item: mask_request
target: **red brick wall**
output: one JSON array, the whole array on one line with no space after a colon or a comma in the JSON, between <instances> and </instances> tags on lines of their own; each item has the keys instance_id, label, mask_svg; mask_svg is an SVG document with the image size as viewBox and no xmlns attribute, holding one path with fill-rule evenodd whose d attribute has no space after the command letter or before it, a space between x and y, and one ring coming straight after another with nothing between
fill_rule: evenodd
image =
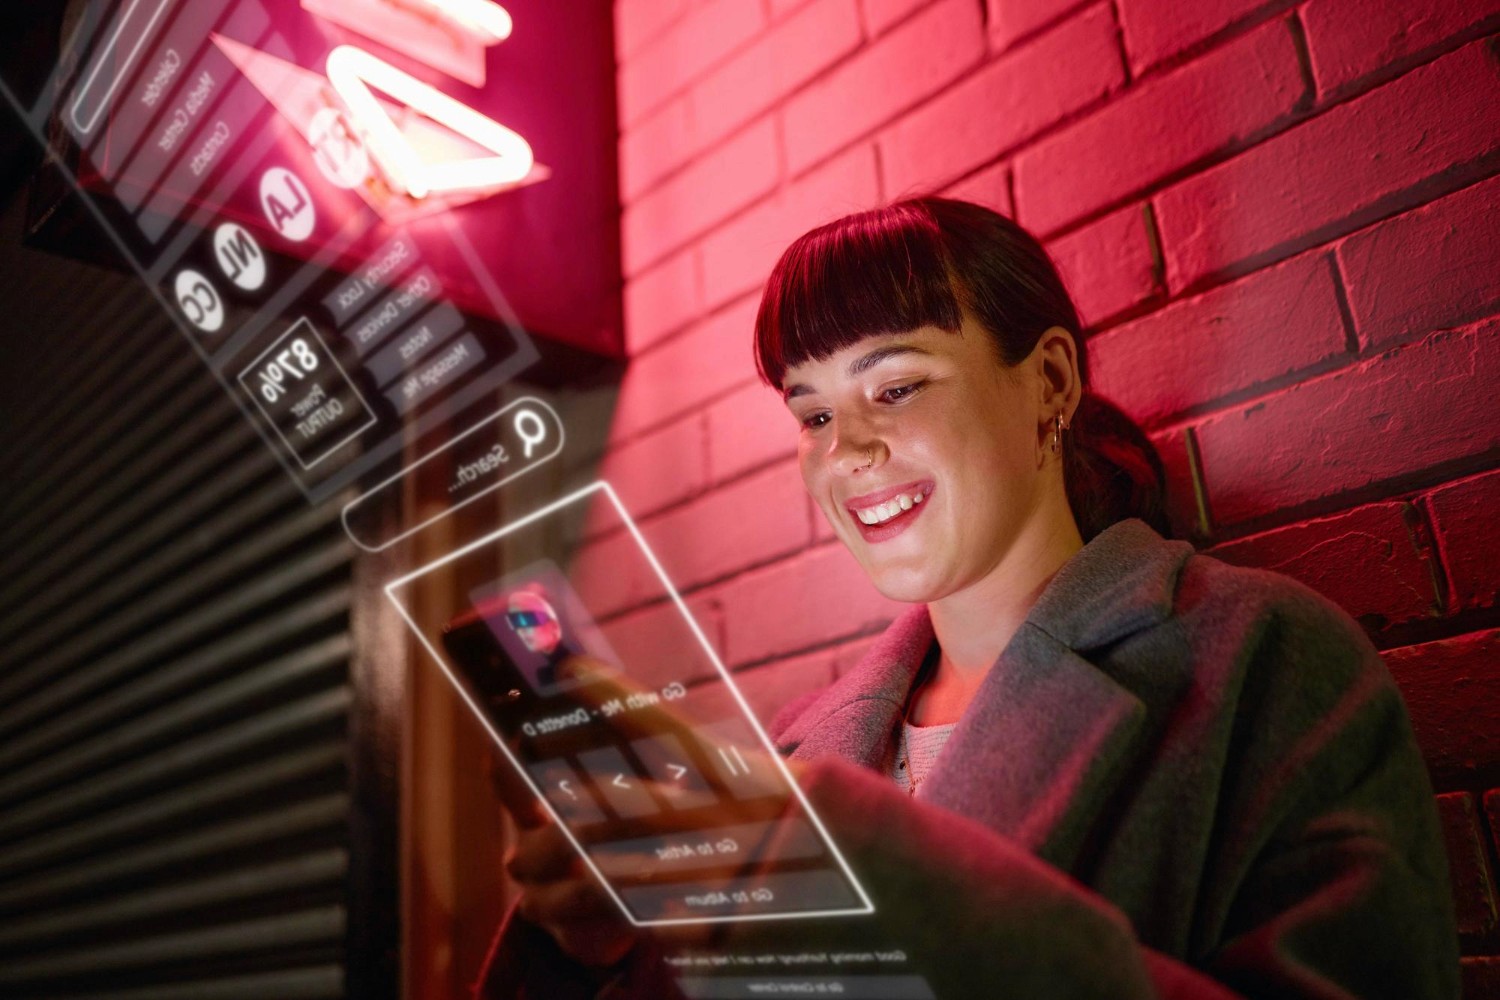
<instances>
[{"instance_id":1,"label":"red brick wall","mask_svg":"<svg viewBox=\"0 0 1500 1000\"><path fill-rule=\"evenodd\" d=\"M1228 560L1282 570L1325 592L1365 623L1406 692L1448 823L1466 955L1500 954L1492 876L1500 783L1500 535L1491 524L1500 504L1500 176L1500 1L1306 0L1104 0L617 0L624 296L632 364L621 391L605 470L762 713L844 670L896 609L873 591L801 492L793 460L795 426L773 394L755 383L748 340L760 284L786 242L826 218L917 191L942 190L1008 211L1047 240L1091 326L1097 389L1116 399L1155 436L1172 472L1178 532ZM611 579L609 608L645 630L666 611L643 580ZM1468 995L1500 997L1500 957L1467 961ZM593 553L608 567L611 539Z\"/></svg>"}]
</instances>

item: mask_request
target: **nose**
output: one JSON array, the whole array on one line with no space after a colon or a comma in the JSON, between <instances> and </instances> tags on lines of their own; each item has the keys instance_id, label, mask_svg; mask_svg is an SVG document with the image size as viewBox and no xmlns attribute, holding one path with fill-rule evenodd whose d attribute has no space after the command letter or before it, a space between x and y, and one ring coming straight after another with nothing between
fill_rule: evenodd
<instances>
[{"instance_id":1,"label":"nose","mask_svg":"<svg viewBox=\"0 0 1500 1000\"><path fill-rule=\"evenodd\" d=\"M887 459L888 450L878 434L874 433L873 429L858 421L844 419L837 421L826 454L827 461L834 472L842 476L849 476L876 469Z\"/></svg>"}]
</instances>

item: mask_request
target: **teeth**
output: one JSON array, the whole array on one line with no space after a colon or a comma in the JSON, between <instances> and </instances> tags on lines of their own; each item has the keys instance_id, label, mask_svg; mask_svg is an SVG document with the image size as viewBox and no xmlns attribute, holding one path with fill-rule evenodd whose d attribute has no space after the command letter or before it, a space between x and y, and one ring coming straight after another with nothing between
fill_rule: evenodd
<instances>
[{"instance_id":1,"label":"teeth","mask_svg":"<svg viewBox=\"0 0 1500 1000\"><path fill-rule=\"evenodd\" d=\"M873 525L885 522L923 502L926 495L920 491L914 494L901 494L876 506L859 510L855 512L859 520L866 525Z\"/></svg>"}]
</instances>

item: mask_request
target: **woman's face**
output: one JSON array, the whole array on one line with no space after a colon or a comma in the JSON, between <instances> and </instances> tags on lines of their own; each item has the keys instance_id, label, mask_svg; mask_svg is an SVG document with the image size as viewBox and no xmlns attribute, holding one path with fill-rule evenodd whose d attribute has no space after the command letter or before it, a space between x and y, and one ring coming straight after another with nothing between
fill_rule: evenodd
<instances>
[{"instance_id":1,"label":"woman's face","mask_svg":"<svg viewBox=\"0 0 1500 1000\"><path fill-rule=\"evenodd\" d=\"M784 380L785 401L800 424L799 461L805 485L834 530L885 596L908 602L933 602L978 582L996 569L1040 503L1044 387L1027 363L1010 370L1001 364L990 336L967 316L959 334L932 327L868 338L824 360L806 362L789 369Z\"/></svg>"}]
</instances>

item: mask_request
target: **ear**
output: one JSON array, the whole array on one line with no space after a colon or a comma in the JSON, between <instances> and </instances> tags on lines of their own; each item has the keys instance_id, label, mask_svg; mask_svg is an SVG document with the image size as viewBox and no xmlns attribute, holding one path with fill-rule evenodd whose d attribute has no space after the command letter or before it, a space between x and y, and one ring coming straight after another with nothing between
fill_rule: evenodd
<instances>
[{"instance_id":1,"label":"ear","mask_svg":"<svg viewBox=\"0 0 1500 1000\"><path fill-rule=\"evenodd\" d=\"M1078 407L1082 393L1082 383L1078 360L1077 345L1073 335L1061 326L1054 326L1043 332L1033 350L1030 360L1032 369L1038 377L1040 418L1049 433L1055 416L1061 413L1065 422L1070 423Z\"/></svg>"}]
</instances>

